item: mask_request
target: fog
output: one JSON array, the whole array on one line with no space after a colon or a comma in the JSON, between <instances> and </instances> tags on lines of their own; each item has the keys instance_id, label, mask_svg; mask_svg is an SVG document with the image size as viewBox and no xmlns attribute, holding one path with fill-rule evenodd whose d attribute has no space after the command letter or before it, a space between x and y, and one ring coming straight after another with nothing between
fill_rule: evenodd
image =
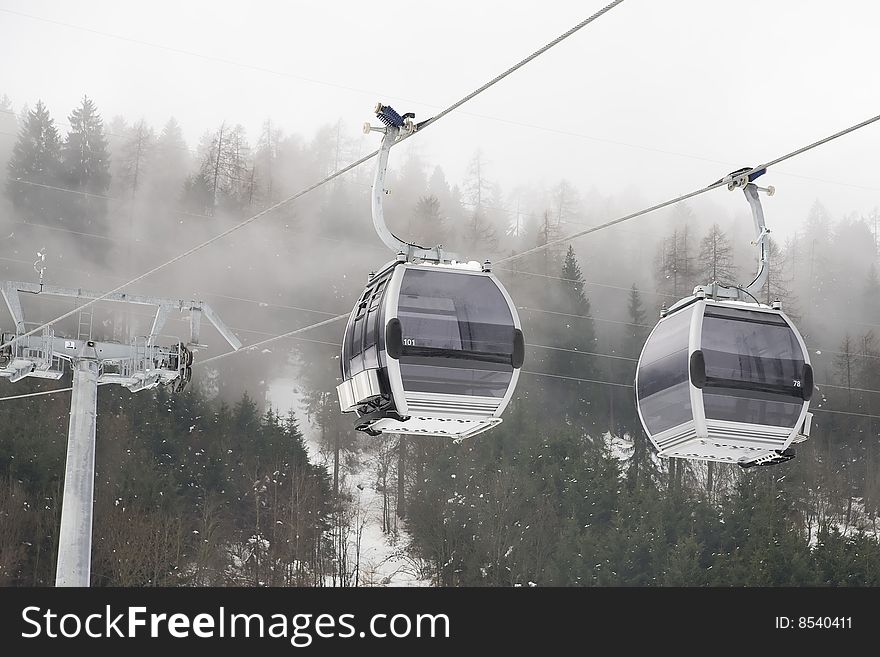
<instances>
[{"instance_id":1,"label":"fog","mask_svg":"<svg viewBox=\"0 0 880 657\"><path fill-rule=\"evenodd\" d=\"M0 8L0 55L18 64L6 70L0 91L9 101L0 130L1 155L8 161L26 110L43 101L63 141L70 128L68 116L86 94L95 103L107 141L109 183L87 198L62 180L29 192L51 194L58 206L40 216L28 214L7 193L3 201L5 276L35 281L31 262L40 247L48 251L46 282L103 290L114 287L266 207L377 147L379 138L359 130L377 99L426 119L599 7L572 2L552 3L552 12L502 3L450 3L425 11L380 13L346 1L318 6L255 4L246 14L226 3L154 3L147 14L112 2L73 6L44 2L4 2ZM668 5L631 0L392 152L388 216L393 229L413 239L464 247L466 257L495 259L711 183L729 170L768 160L872 115L880 105L880 92L871 85L871 25L879 10L857 2L829 17L819 2L739 3L735 13L692 1ZM369 164L141 282L130 292L208 301L247 345L349 310L368 273L389 257L370 227L368 194L373 165ZM871 240L877 213L878 127L869 127L772 169L762 180L778 189L763 204L779 250L792 309L812 315L819 343L827 349L871 319L847 299L828 298L846 308L847 324L829 324L810 292L825 262L843 262L833 283L858 294L876 255L835 253L805 223L817 214L841 250L860 241L845 230L856 223ZM742 195L721 188L674 210L666 210L573 242L606 349L615 349L613 322L625 319L624 287L643 289L652 316L663 300L686 294L697 279L670 283L658 263L673 231L691 230L687 258L696 258L702 236L716 222L731 241L741 281L753 270L751 219ZM286 341L235 357L228 393L267 386L297 363L303 351L334 368L341 324L301 337L329 344ZM101 325L113 339L147 330L149 311L101 304ZM509 268L558 277L563 246L548 259L511 261ZM71 302L31 299L26 308L29 321L40 322L71 308ZM436 196L442 223L412 217L420 198ZM228 347L205 325L206 357ZM172 116L180 126L179 142L159 136ZM472 219L476 205L492 235L481 236ZM221 128L236 152L217 156ZM167 330L185 336L183 317L170 320ZM139 135L147 135L143 154L134 154ZM192 185L201 175L210 199ZM501 270L513 287L526 283ZM809 259L810 277L797 275ZM521 306L541 307L526 296ZM72 316L64 330L77 330Z\"/></svg>"},{"instance_id":2,"label":"fog","mask_svg":"<svg viewBox=\"0 0 880 657\"><path fill-rule=\"evenodd\" d=\"M279 340L273 338L351 311L371 273L395 256L376 237L370 215L372 160L290 203L284 200L379 147L380 135L361 131L377 100L426 120L603 6L598 2L451 2L388 8L357 3L70 3L0 0L0 280L37 282L36 253L45 253L43 282L104 293L158 267L126 292L208 303L247 347L236 354L205 320L190 394L168 396L163 388L132 396L115 385L99 393L98 514L118 520L117 542L96 540L106 565L102 583L357 585L362 529L370 521L381 545L415 565L420 580L440 585L686 585L877 583L879 558L844 559L842 543L861 531L855 553L880 555L876 402L880 387L880 121L774 167L757 182L777 190L761 197L771 235L768 284L755 295L764 304L778 300L804 336L815 373L813 432L792 466L748 469L657 457L640 425L632 388L638 355L663 306L690 295L696 284L751 282L756 264L753 221L742 191L723 188L571 241L566 236L709 185L734 169L766 162L878 114L875 33L880 9L865 2L708 2L630 0L391 151L384 208L391 231L417 244L441 244L464 259L490 262L518 309L526 341L526 362L503 424L461 445L433 437L363 437L336 400L342 320ZM65 397L54 395L0 404L0 517L13 518L0 581L47 583L52 576L40 546L55 546L55 513L68 417ZM87 320L92 338L125 342L149 332L152 309L101 301ZM37 294L22 299L29 330L77 308L76 300ZM143 520L143 537L177 536L144 572L127 566L150 552L133 533L131 519ZM189 316L170 316L160 342L188 341ZM0 396L70 384L69 374L60 382L0 383ZM79 336L84 318L77 314L52 326L58 336ZM360 503L364 487L382 508L381 528ZM173 258L256 216L253 222L169 265ZM0 329L14 328L4 307ZM215 519L224 531L206 538Z\"/></svg>"},{"instance_id":3,"label":"fog","mask_svg":"<svg viewBox=\"0 0 880 657\"><path fill-rule=\"evenodd\" d=\"M825 2L738 2L736 10L695 0L664 3L630 0L409 143L453 181L463 179L472 152L480 146L492 162L492 176L508 189L525 182L551 185L560 178L612 195L638 189L641 200L656 201L711 183L729 170L771 159L876 113L880 92L873 83L874 29L880 9L865 2L842 2L830 15ZM88 92L107 120L116 115L160 126L171 115L178 119L190 144L223 121L242 124L252 137L270 116L283 130L307 135L340 119L355 132L378 99L424 118L464 95L600 7L602 3L554 2L541 6L493 1L477 3L451 2L426 10L387 12L348 0L305 7L299 3L250 2L247 10L228 2L151 3L147 10L110 2L68 3L3 1L0 56L17 65L5 67L2 86L17 110L41 97L59 117ZM774 169L776 231L789 233L817 197L836 215L870 212L877 203L878 135L876 128L842 140ZM357 152L369 150L370 139L359 139ZM732 204L720 191L715 202Z\"/></svg>"}]
</instances>

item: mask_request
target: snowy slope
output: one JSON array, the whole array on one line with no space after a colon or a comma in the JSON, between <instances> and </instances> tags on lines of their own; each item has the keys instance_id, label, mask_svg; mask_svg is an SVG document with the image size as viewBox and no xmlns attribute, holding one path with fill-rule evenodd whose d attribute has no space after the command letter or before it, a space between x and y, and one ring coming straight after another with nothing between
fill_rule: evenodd
<instances>
[{"instance_id":1,"label":"snowy slope","mask_svg":"<svg viewBox=\"0 0 880 657\"><path fill-rule=\"evenodd\" d=\"M349 560L354 561L357 525L362 525L360 550L359 583L364 586L429 586L430 582L418 576L418 566L409 556L406 548L411 540L402 521L398 521L397 535L382 533L382 494L376 489L375 464L369 441L365 441L352 469L340 463L340 478L343 490L349 492L357 507L355 511L361 522L352 524L349 539ZM276 411L283 414L292 409L298 419L311 460L332 470L332 466L321 452L317 439L320 430L307 419L302 396L294 379L278 379L269 386L267 401Z\"/></svg>"}]
</instances>

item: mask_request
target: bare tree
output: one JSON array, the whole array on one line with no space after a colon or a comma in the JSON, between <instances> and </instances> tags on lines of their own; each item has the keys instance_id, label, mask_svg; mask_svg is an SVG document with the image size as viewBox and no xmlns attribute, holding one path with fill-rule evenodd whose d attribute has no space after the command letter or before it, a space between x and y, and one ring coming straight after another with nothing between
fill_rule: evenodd
<instances>
[{"instance_id":1,"label":"bare tree","mask_svg":"<svg viewBox=\"0 0 880 657\"><path fill-rule=\"evenodd\" d=\"M396 475L397 483L397 491L396 514L397 518L405 518L406 511L405 498L405 471L407 443L405 434L400 434L397 447L398 459Z\"/></svg>"},{"instance_id":2,"label":"bare tree","mask_svg":"<svg viewBox=\"0 0 880 657\"><path fill-rule=\"evenodd\" d=\"M486 176L487 164L482 152L478 150L470 162L464 187L464 198L472 208L468 218L465 233L465 243L473 248L492 251L497 245L497 232L488 217L488 208L489 200L493 194L493 185Z\"/></svg>"},{"instance_id":3,"label":"bare tree","mask_svg":"<svg viewBox=\"0 0 880 657\"><path fill-rule=\"evenodd\" d=\"M713 224L710 228L708 234L701 240L699 252L697 258L697 268L699 279L707 283L716 282L730 285L737 283L737 272L733 256L733 250L727 237L717 224Z\"/></svg>"},{"instance_id":4,"label":"bare tree","mask_svg":"<svg viewBox=\"0 0 880 657\"><path fill-rule=\"evenodd\" d=\"M693 284L694 269L692 256L690 250L688 225L684 225L673 230L672 234L663 239L655 257L655 271L662 284L663 288L669 290L674 296L682 296L689 291Z\"/></svg>"},{"instance_id":5,"label":"bare tree","mask_svg":"<svg viewBox=\"0 0 880 657\"><path fill-rule=\"evenodd\" d=\"M392 531L390 495L389 484L393 476L393 469L396 447L394 439L384 434L377 438L375 459L374 459L376 479L376 490L382 494L382 512L381 525L383 533L388 533Z\"/></svg>"},{"instance_id":6,"label":"bare tree","mask_svg":"<svg viewBox=\"0 0 880 657\"><path fill-rule=\"evenodd\" d=\"M840 345L838 354L834 357L835 372L847 390L847 407L852 408L852 398L853 378L855 373L856 363L856 355L854 351L851 337L847 334L842 341Z\"/></svg>"},{"instance_id":7,"label":"bare tree","mask_svg":"<svg viewBox=\"0 0 880 657\"><path fill-rule=\"evenodd\" d=\"M142 180L146 166L149 161L155 146L155 134L153 129L142 119L130 129L128 138L122 146L122 175L127 187L131 189L131 198L135 198Z\"/></svg>"}]
</instances>

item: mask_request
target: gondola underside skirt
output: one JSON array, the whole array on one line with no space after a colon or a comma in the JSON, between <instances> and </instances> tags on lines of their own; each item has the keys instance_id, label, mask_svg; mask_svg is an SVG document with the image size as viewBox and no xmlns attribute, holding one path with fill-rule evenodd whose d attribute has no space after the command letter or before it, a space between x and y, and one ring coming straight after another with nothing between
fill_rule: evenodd
<instances>
[{"instance_id":1,"label":"gondola underside skirt","mask_svg":"<svg viewBox=\"0 0 880 657\"><path fill-rule=\"evenodd\" d=\"M658 450L661 456L705 460L730 463L737 463L744 457L751 459L774 455L775 450L783 450L788 446L791 429L784 427L755 426L750 424L708 420L707 424L709 437L699 437L692 421L669 430L651 438Z\"/></svg>"},{"instance_id":2,"label":"gondola underside skirt","mask_svg":"<svg viewBox=\"0 0 880 657\"><path fill-rule=\"evenodd\" d=\"M408 411L408 419L404 421L391 418L386 418L373 423L370 428L385 433L403 433L411 435L440 436L452 437L460 440L476 435L501 423L501 418L495 417L503 401L499 398L427 393L408 391L405 395Z\"/></svg>"},{"instance_id":3,"label":"gondola underside skirt","mask_svg":"<svg viewBox=\"0 0 880 657\"><path fill-rule=\"evenodd\" d=\"M397 433L411 435L451 437L460 440L471 437L502 423L502 418L473 419L428 417L412 415L405 421L401 421L390 418L385 418L372 423L369 428L374 431L385 433Z\"/></svg>"}]
</instances>

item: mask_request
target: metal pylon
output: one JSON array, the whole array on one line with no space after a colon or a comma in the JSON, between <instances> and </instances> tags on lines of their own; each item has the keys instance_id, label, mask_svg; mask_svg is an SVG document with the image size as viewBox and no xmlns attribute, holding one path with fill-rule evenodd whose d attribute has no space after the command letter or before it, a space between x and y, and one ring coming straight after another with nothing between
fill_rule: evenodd
<instances>
[{"instance_id":1,"label":"metal pylon","mask_svg":"<svg viewBox=\"0 0 880 657\"><path fill-rule=\"evenodd\" d=\"M240 341L206 303L199 301L188 301L117 293L109 294L43 284L38 285L22 282L0 282L0 290L15 324L15 333L0 332L0 377L15 382L27 377L59 380L64 376L68 362L73 374L73 380L56 574L56 586L89 586L95 476L97 386L112 383L125 386L132 392L153 388L162 384L173 384L175 390L181 390L190 379L193 351L205 346L200 341L201 320L203 315L235 350L241 347ZM39 335L28 334L20 297L22 293L37 295L155 306L156 313L148 334L126 342L92 341L93 311L90 306L79 313L76 339L57 336L52 325L47 325ZM177 338L163 339L162 330L169 315L173 311L190 313L190 337L186 342Z\"/></svg>"},{"instance_id":2,"label":"metal pylon","mask_svg":"<svg viewBox=\"0 0 880 657\"><path fill-rule=\"evenodd\" d=\"M94 346L87 346L79 357L73 360L73 383L62 506L55 585L59 587L89 587L95 471L97 393L100 368Z\"/></svg>"}]
</instances>

